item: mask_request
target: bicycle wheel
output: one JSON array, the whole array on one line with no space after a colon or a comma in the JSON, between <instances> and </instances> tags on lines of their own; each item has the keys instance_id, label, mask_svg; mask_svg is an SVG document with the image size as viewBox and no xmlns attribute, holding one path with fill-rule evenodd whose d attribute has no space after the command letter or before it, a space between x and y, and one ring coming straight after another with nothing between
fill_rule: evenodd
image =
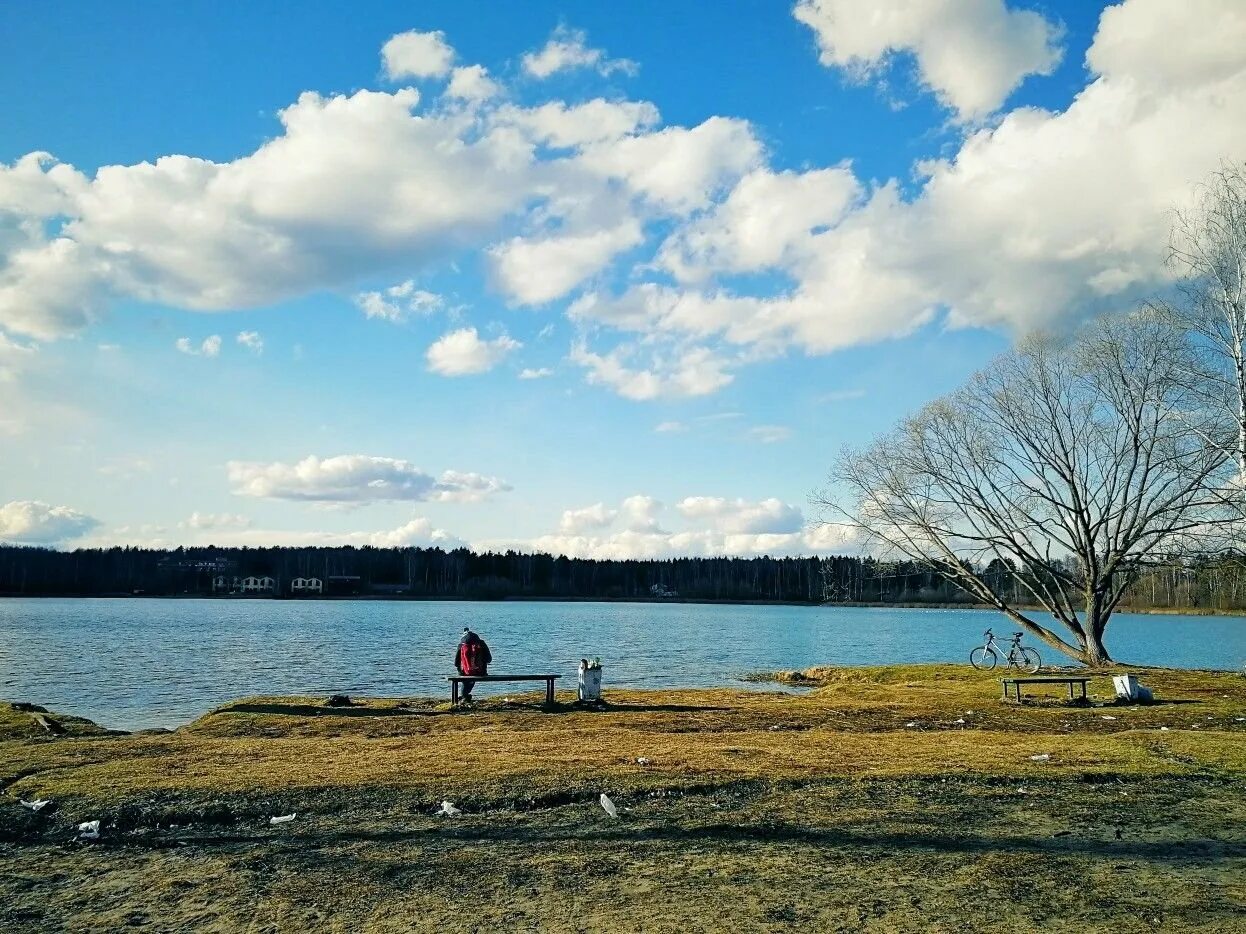
<instances>
[{"instance_id":1,"label":"bicycle wheel","mask_svg":"<svg viewBox=\"0 0 1246 934\"><path fill-rule=\"evenodd\" d=\"M970 662L973 667L980 670L991 670L997 665L997 657L995 652L984 647L977 647L970 653Z\"/></svg>"},{"instance_id":2,"label":"bicycle wheel","mask_svg":"<svg viewBox=\"0 0 1246 934\"><path fill-rule=\"evenodd\" d=\"M1032 648L1026 647L1022 649L1024 670L1030 673L1035 673L1041 668L1041 660L1038 652Z\"/></svg>"}]
</instances>

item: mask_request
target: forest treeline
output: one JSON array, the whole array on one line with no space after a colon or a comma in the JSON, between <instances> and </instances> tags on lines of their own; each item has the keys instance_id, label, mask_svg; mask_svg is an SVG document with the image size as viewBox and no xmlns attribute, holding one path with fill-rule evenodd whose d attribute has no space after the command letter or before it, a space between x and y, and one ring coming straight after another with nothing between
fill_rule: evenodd
<instances>
[{"instance_id":1,"label":"forest treeline","mask_svg":"<svg viewBox=\"0 0 1246 934\"><path fill-rule=\"evenodd\" d=\"M869 557L687 557L656 560L597 560L510 551L478 554L466 549L343 547L288 547L254 548L191 547L168 550L121 547L64 551L38 547L0 546L0 595L102 595L232 595L243 578L271 578L272 597L289 597L296 579L320 580L326 596L382 595L436 598L672 599L822 603L970 604L971 598L932 569L907 561L882 561ZM1184 608L1227 611L1246 609L1246 563L1238 558L1208 557L1175 561L1146 569L1130 586L1121 608ZM989 566L983 570L1014 603L1027 603L1021 583L1004 568Z\"/></svg>"}]
</instances>

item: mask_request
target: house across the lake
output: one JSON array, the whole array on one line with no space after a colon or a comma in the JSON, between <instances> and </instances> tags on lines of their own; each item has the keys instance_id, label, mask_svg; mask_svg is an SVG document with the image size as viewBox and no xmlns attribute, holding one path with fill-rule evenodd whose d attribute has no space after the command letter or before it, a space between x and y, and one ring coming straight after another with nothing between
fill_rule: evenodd
<instances>
[{"instance_id":1,"label":"house across the lake","mask_svg":"<svg viewBox=\"0 0 1246 934\"><path fill-rule=\"evenodd\" d=\"M310 577L306 578L302 577L295 577L290 584L291 594L296 596L317 595L322 594L324 589L323 582L320 578Z\"/></svg>"}]
</instances>

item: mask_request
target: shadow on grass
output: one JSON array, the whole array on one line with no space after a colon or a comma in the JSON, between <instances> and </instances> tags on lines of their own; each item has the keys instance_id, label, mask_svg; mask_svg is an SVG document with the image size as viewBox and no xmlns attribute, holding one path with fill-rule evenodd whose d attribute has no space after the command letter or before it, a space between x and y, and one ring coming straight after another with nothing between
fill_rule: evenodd
<instances>
[{"instance_id":1,"label":"shadow on grass","mask_svg":"<svg viewBox=\"0 0 1246 934\"><path fill-rule=\"evenodd\" d=\"M333 707L309 704L242 703L218 709L215 714L240 713L310 717L336 716L341 717L407 717L436 715L440 711L398 707L374 708L365 706Z\"/></svg>"},{"instance_id":2,"label":"shadow on grass","mask_svg":"<svg viewBox=\"0 0 1246 934\"><path fill-rule=\"evenodd\" d=\"M784 823L763 825L715 824L693 827L641 825L633 828L619 825L545 829L512 825L494 827L458 822L420 828L313 833L277 837L265 834L182 835L167 839L113 839L102 845L119 848L159 849L176 846L216 847L246 845L275 850L320 850L337 845L364 844L393 845L418 844L423 848L435 843L457 848L465 844L511 844L543 852L568 844L617 844L631 847L655 842L686 846L757 844L795 845L860 853L986 854L993 853L1083 856L1114 860L1133 859L1160 863L1207 859L1246 859L1246 843L1211 838L1165 842L1133 840L1102 840L1072 835L1055 838L1042 837L953 835L915 832L871 832L833 828L816 828Z\"/></svg>"}]
</instances>

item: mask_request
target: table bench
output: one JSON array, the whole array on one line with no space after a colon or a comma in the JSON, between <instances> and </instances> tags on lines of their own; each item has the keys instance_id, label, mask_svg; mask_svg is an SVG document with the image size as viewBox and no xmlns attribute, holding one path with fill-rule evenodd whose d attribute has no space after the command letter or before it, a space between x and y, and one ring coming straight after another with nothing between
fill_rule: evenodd
<instances>
[{"instance_id":1,"label":"table bench","mask_svg":"<svg viewBox=\"0 0 1246 934\"><path fill-rule=\"evenodd\" d=\"M513 682L546 681L546 695L545 702L546 706L552 706L554 702L554 681L563 676L560 674L491 674L473 676L465 675L447 676L446 680L451 683L451 702L453 707L457 707L459 703L460 684L465 681L479 682Z\"/></svg>"},{"instance_id":2,"label":"table bench","mask_svg":"<svg viewBox=\"0 0 1246 934\"><path fill-rule=\"evenodd\" d=\"M1080 685L1081 694L1079 699L1086 700L1087 696L1086 684L1092 679L1088 677L1068 676L1045 676L1043 677L1019 677L1002 679L1003 699L1009 699L1010 688L1015 688L1016 702L1021 703L1021 686L1031 684L1067 684L1070 701L1074 700L1074 687Z\"/></svg>"}]
</instances>

